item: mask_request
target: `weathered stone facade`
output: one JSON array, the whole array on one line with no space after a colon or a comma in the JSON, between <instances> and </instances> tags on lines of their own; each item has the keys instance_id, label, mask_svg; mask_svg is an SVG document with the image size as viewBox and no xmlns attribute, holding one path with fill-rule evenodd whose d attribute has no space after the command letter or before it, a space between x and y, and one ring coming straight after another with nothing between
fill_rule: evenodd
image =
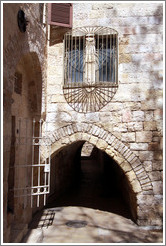
<instances>
[{"instance_id":1,"label":"weathered stone facade","mask_svg":"<svg viewBox=\"0 0 166 246\"><path fill-rule=\"evenodd\" d=\"M125 174L128 183L127 190L129 196L128 201L131 212L136 222L140 225L162 226L162 204L163 190L162 185L163 163L162 147L163 137L163 79L162 75L163 69L162 59L163 55L163 42L162 38L163 30L163 3L91 3L73 3L73 28L84 26L104 26L114 28L118 33L118 40L119 60L118 69L119 87L111 102L110 102L98 112L78 113L71 108L66 101L63 94L64 47L63 36L57 41L51 40L47 47L47 55L45 51L45 34L39 20L37 10L40 4L21 4L28 16L30 16L26 34L19 33L16 23L12 22L19 8L20 4L5 4L4 9L5 13L4 18L8 18L10 12L10 20L4 19L4 31L9 22L13 23L8 32L4 32L4 125L4 152L4 229L7 228L7 205L6 197L8 184L8 177L11 136L9 129L11 129L11 115L16 113L12 107L12 98L18 102L17 95L13 95L13 76L18 65L18 71L22 71L25 64L29 76L30 65L27 64L28 57L23 58L23 62L19 63L24 54L34 52L38 57L39 70L34 69L34 74L41 70L40 81L43 87L41 91L42 97L42 108L45 113L39 116L43 117L43 135L50 138L51 144L52 164L56 179L52 178L52 186L59 188L60 184L68 185L63 182L69 173L66 168L62 181L56 184L58 175L61 171L61 156L60 151L67 146L65 154L71 161L73 157L71 151L73 144L79 148L83 143L88 142L109 155L120 167ZM73 171L74 162L69 162L67 169ZM35 114L25 113L26 117L32 118ZM63 169L67 162L64 158ZM53 165L57 157L57 166ZM122 185L127 181L121 180ZM6 232L7 239L10 232ZM15 104L16 111L19 106ZM27 109L29 104L25 102ZM44 60L47 59L47 66ZM47 124L47 131L44 130ZM8 57L12 55L13 59Z\"/></svg>"},{"instance_id":2,"label":"weathered stone facade","mask_svg":"<svg viewBox=\"0 0 166 246\"><path fill-rule=\"evenodd\" d=\"M162 161L162 109L163 111L162 99L162 4L152 3L146 3L143 8L141 4L137 3L121 3L117 4L111 3L104 4L100 3L73 3L73 27L87 26L91 25L100 26L108 26L118 31L119 37L119 64L118 68L119 82L119 87L114 97L111 102L98 112L88 113L77 113L67 104L63 96L63 53L64 49L63 42L59 43L48 48L48 68L47 72L48 76L47 87L47 111L46 120L51 133L50 137L53 144L52 153L62 147L76 141L82 140L90 142L108 153L122 168L133 186L133 190L137 195L137 209L138 223L142 225L161 225L162 221L162 214L156 211L161 211L162 191L162 169L161 165Z\"/></svg>"},{"instance_id":3,"label":"weathered stone facade","mask_svg":"<svg viewBox=\"0 0 166 246\"><path fill-rule=\"evenodd\" d=\"M32 138L32 120L34 116L40 118L42 113L41 107L42 103L42 94L45 88L46 69L46 35L43 28L42 22L40 21L41 9L39 4L13 3L5 3L3 6L3 14L4 18L3 23L4 52L3 61L4 68L3 99L4 106L3 117L4 122L3 129L4 129L3 138L4 151L3 158L3 165L4 169L3 176L3 206L4 210L3 215L3 220L4 242L12 242L19 241L27 229L27 225L30 221L32 217L32 210L28 203L28 198L13 198L13 190L19 181L21 186L27 186L31 181L27 179L29 174L24 168L18 174L15 166L31 162L31 146L18 145L16 141L19 135L22 139L23 137ZM24 11L28 21L27 31L24 33L20 32L17 22L17 14L20 9ZM25 153L27 153L28 159L25 161ZM16 233L21 231L23 233Z\"/></svg>"}]
</instances>

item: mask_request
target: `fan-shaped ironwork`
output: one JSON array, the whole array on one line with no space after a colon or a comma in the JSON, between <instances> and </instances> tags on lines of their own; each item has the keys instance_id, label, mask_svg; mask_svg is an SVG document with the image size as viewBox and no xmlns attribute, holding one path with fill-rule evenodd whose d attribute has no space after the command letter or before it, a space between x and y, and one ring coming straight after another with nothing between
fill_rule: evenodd
<instances>
[{"instance_id":1,"label":"fan-shaped ironwork","mask_svg":"<svg viewBox=\"0 0 166 246\"><path fill-rule=\"evenodd\" d=\"M118 57L117 32L113 29L105 27L81 27L73 30L65 35L65 44L64 67L64 87L63 85L64 95L66 100L72 108L78 112L91 112L98 111L108 103L110 102L116 92L118 85L118 72L117 74Z\"/></svg>"}]
</instances>

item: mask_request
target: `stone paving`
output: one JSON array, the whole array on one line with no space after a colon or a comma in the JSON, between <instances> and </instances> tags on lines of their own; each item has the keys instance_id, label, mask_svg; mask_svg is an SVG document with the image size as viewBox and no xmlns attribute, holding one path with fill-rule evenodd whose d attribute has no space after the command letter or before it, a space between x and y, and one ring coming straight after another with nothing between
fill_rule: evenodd
<instances>
[{"instance_id":1,"label":"stone paving","mask_svg":"<svg viewBox=\"0 0 166 246\"><path fill-rule=\"evenodd\" d=\"M84 163L83 178L79 187L70 190L57 199L54 194L49 200L46 207L34 216L32 223L29 226L29 230L27 235L22 242L31 243L110 243L162 243L162 231L149 230L150 228L142 228L136 225L131 219L130 214L122 199L116 194L108 195L100 195L99 182L99 174L90 161L86 167L85 162ZM86 168L91 165L91 168Z\"/></svg>"},{"instance_id":2,"label":"stone paving","mask_svg":"<svg viewBox=\"0 0 166 246\"><path fill-rule=\"evenodd\" d=\"M122 216L112 213L89 208L81 207L68 206L66 207L61 207L49 208L45 209L38 214L33 221L31 225L28 233L26 237L22 242L31 243L162 243L162 231L154 231L146 230L137 226L134 222Z\"/></svg>"}]
</instances>

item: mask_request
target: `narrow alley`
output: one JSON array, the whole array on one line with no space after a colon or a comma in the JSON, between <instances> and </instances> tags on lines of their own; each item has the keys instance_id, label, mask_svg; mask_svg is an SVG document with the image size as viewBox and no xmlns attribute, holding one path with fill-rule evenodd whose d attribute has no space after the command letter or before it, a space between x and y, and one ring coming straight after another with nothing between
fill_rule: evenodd
<instances>
[{"instance_id":1,"label":"narrow alley","mask_svg":"<svg viewBox=\"0 0 166 246\"><path fill-rule=\"evenodd\" d=\"M81 163L80 182L76 183L63 194L59 198L55 199L55 193L51 196L46 207L41 211L37 213L29 227L28 233L22 242L31 243L139 243L162 242L162 233L159 231L150 231L137 226L132 220L128 206L123 199L115 181L116 181L114 174L111 175L106 172L102 175L96 160L89 158L82 158ZM111 181L113 180L114 184Z\"/></svg>"}]
</instances>

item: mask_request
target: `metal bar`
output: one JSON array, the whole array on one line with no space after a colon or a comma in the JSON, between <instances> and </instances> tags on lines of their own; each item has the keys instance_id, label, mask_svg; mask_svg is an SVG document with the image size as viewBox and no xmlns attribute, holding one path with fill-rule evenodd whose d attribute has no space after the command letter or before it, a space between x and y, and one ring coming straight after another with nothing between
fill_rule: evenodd
<instances>
[{"instance_id":1,"label":"metal bar","mask_svg":"<svg viewBox=\"0 0 166 246\"><path fill-rule=\"evenodd\" d=\"M76 47L77 37L75 35L75 60L74 73L74 83L76 83Z\"/></svg>"},{"instance_id":2,"label":"metal bar","mask_svg":"<svg viewBox=\"0 0 166 246\"><path fill-rule=\"evenodd\" d=\"M40 171L41 173L40 164L38 167L38 188L40 185ZM40 118L39 125L39 136L41 139L41 122L42 122ZM38 163L40 163L40 146L39 144L38 157ZM39 199L39 195L37 198L37 207L39 207L39 201L40 203Z\"/></svg>"},{"instance_id":3,"label":"metal bar","mask_svg":"<svg viewBox=\"0 0 166 246\"><path fill-rule=\"evenodd\" d=\"M85 81L85 68L86 64L84 63L86 54L84 53L86 52L85 45L85 34L83 37L83 81ZM83 82L82 85L83 87Z\"/></svg>"},{"instance_id":4,"label":"metal bar","mask_svg":"<svg viewBox=\"0 0 166 246\"><path fill-rule=\"evenodd\" d=\"M32 174L31 185L33 188L33 174L34 176L33 172L35 170L33 170L34 156L34 146L32 143ZM35 122L35 119L33 119L33 124L32 135L34 139ZM33 207L33 198L31 195L31 207Z\"/></svg>"},{"instance_id":5,"label":"metal bar","mask_svg":"<svg viewBox=\"0 0 166 246\"><path fill-rule=\"evenodd\" d=\"M50 172L49 170L48 177L48 192L50 192ZM51 156L50 158L51 154L51 146L49 146L49 166L50 164Z\"/></svg>"},{"instance_id":6,"label":"metal bar","mask_svg":"<svg viewBox=\"0 0 166 246\"><path fill-rule=\"evenodd\" d=\"M48 185L42 185L40 186L26 187L22 188L18 188L10 189L11 190L16 190L14 191L21 190L27 190L32 189L43 188L47 188L50 186Z\"/></svg>"},{"instance_id":7,"label":"metal bar","mask_svg":"<svg viewBox=\"0 0 166 246\"><path fill-rule=\"evenodd\" d=\"M113 32L113 81L115 84L115 35Z\"/></svg>"},{"instance_id":8,"label":"metal bar","mask_svg":"<svg viewBox=\"0 0 166 246\"><path fill-rule=\"evenodd\" d=\"M67 45L67 52L66 50L67 54L67 58L68 60L67 59L68 64L67 75L67 83L69 83L70 79L70 68L69 64L70 56L70 35L68 35L67 43L68 47Z\"/></svg>"},{"instance_id":9,"label":"metal bar","mask_svg":"<svg viewBox=\"0 0 166 246\"><path fill-rule=\"evenodd\" d=\"M112 55L111 57L112 48L111 50L112 40L112 35L110 35L110 82L112 82L112 74L111 63Z\"/></svg>"},{"instance_id":10,"label":"metal bar","mask_svg":"<svg viewBox=\"0 0 166 246\"><path fill-rule=\"evenodd\" d=\"M22 132L21 127L22 125L21 118L19 118L19 143L20 143L21 136ZM22 157L20 153L23 151L20 150L21 146L19 144L18 152L18 158L17 162L18 160L18 165L20 165L20 158L22 162ZM17 169L17 177L18 181L17 182L19 188L20 186L20 180L21 182L20 175L20 171L21 170Z\"/></svg>"},{"instance_id":11,"label":"metal bar","mask_svg":"<svg viewBox=\"0 0 166 246\"><path fill-rule=\"evenodd\" d=\"M45 167L45 164L34 164L26 165L22 164L24 165L16 165L15 167L17 168L31 167L40 167L38 166L42 167ZM10 168L14 168L14 167L10 167Z\"/></svg>"},{"instance_id":12,"label":"metal bar","mask_svg":"<svg viewBox=\"0 0 166 246\"><path fill-rule=\"evenodd\" d=\"M103 76L103 34L102 37L102 81L104 81Z\"/></svg>"},{"instance_id":13,"label":"metal bar","mask_svg":"<svg viewBox=\"0 0 166 246\"><path fill-rule=\"evenodd\" d=\"M47 174L45 171L44 176L44 186L46 186L46 182ZM44 194L44 207L46 204L46 194ZM46 188L44 188L44 192L46 192ZM46 164L46 159L45 161L45 166Z\"/></svg>"},{"instance_id":14,"label":"metal bar","mask_svg":"<svg viewBox=\"0 0 166 246\"><path fill-rule=\"evenodd\" d=\"M82 86L73 87L75 86L71 87L70 88L70 89L74 89L85 88L93 88L91 87L97 88L101 86L101 87L110 88L110 87L113 88L115 87L116 89L117 85L118 84L115 84L111 85L111 83L107 85L102 84L104 85L100 84L102 85L95 85L97 84L93 85L87 85L83 84Z\"/></svg>"},{"instance_id":15,"label":"metal bar","mask_svg":"<svg viewBox=\"0 0 166 246\"><path fill-rule=\"evenodd\" d=\"M68 63L67 48L67 37L66 36L68 35L65 35L64 45L65 47L64 57L63 55L65 62L64 61L65 66L64 79L64 84L68 83L67 82L67 78L68 74L67 71Z\"/></svg>"},{"instance_id":16,"label":"metal bar","mask_svg":"<svg viewBox=\"0 0 166 246\"><path fill-rule=\"evenodd\" d=\"M108 81L107 76L107 54L108 40L108 36L106 34L106 53L105 51L106 55L106 81Z\"/></svg>"},{"instance_id":17,"label":"metal bar","mask_svg":"<svg viewBox=\"0 0 166 246\"><path fill-rule=\"evenodd\" d=\"M116 81L114 82L118 83L118 34L116 34Z\"/></svg>"},{"instance_id":18,"label":"metal bar","mask_svg":"<svg viewBox=\"0 0 166 246\"><path fill-rule=\"evenodd\" d=\"M72 59L73 45L73 37L71 37L71 82L74 82L72 81L73 79L73 72Z\"/></svg>"},{"instance_id":19,"label":"metal bar","mask_svg":"<svg viewBox=\"0 0 166 246\"><path fill-rule=\"evenodd\" d=\"M49 194L49 192L43 193L45 192L40 192L42 193L34 193L30 194L32 193L24 195L19 195L21 194L14 196L19 198L21 198L19 197L28 196L35 196L40 195Z\"/></svg>"},{"instance_id":20,"label":"metal bar","mask_svg":"<svg viewBox=\"0 0 166 246\"><path fill-rule=\"evenodd\" d=\"M99 45L99 33L98 36L98 65L99 66L100 66L100 61L99 63L100 58ZM98 73L97 78L98 78L97 82L101 81L100 80L100 74L99 76L100 71L98 67Z\"/></svg>"}]
</instances>

